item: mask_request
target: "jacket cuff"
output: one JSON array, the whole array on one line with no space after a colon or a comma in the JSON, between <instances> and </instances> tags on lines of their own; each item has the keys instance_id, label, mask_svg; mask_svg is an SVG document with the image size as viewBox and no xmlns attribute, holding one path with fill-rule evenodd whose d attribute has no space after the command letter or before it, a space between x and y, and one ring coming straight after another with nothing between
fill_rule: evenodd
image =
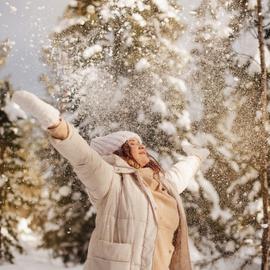
<instances>
[{"instance_id":1,"label":"jacket cuff","mask_svg":"<svg viewBox=\"0 0 270 270\"><path fill-rule=\"evenodd\" d=\"M68 122L66 122L67 124L68 130L68 134L67 138L63 139L60 139L56 138L49 134L49 139L52 144L62 145L68 143L72 138L74 134L74 131L75 127Z\"/></svg>"}]
</instances>

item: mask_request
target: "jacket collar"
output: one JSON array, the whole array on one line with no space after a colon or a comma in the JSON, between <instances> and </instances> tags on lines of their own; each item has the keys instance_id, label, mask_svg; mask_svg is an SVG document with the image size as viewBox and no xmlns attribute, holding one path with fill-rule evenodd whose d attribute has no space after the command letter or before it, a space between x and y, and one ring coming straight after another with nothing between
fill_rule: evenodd
<instances>
[{"instance_id":1,"label":"jacket collar","mask_svg":"<svg viewBox=\"0 0 270 270\"><path fill-rule=\"evenodd\" d=\"M110 155L102 156L103 159L114 167L114 171L117 173L127 173L125 174L132 173L137 173L138 171L139 170L131 166L123 159L117 155L113 154ZM162 174L159 175L161 176L160 181L161 181L163 185L165 185L168 190L169 190L172 194L173 192L175 197L179 197L177 193L175 193L173 189L169 183L162 177Z\"/></svg>"},{"instance_id":2,"label":"jacket collar","mask_svg":"<svg viewBox=\"0 0 270 270\"><path fill-rule=\"evenodd\" d=\"M138 170L137 169L131 166L123 159L117 155L116 154L112 154L110 155L102 156L103 159L107 162L113 166L116 173L134 173Z\"/></svg>"},{"instance_id":3,"label":"jacket collar","mask_svg":"<svg viewBox=\"0 0 270 270\"><path fill-rule=\"evenodd\" d=\"M108 155L102 156L103 159L114 167L114 171L118 173L135 173L139 170L131 166L123 159L117 155L115 154L110 154L112 155ZM162 179L164 178L162 177L161 176L161 181L167 188L171 189L170 184L168 188L168 183Z\"/></svg>"}]
</instances>

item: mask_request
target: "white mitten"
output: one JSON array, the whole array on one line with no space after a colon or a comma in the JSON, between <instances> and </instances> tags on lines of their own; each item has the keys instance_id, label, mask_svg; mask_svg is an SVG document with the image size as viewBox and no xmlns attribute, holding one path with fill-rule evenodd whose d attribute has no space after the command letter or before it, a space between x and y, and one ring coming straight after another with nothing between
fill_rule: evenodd
<instances>
[{"instance_id":1,"label":"white mitten","mask_svg":"<svg viewBox=\"0 0 270 270\"><path fill-rule=\"evenodd\" d=\"M59 122L60 116L60 112L55 108L47 103L43 101L35 95L27 91L22 90L20 91L15 91L15 92L12 97L11 100L19 105L21 109L23 109L25 112L30 114L34 116L40 123L42 127L45 131L48 127L53 125Z\"/></svg>"},{"instance_id":2,"label":"white mitten","mask_svg":"<svg viewBox=\"0 0 270 270\"><path fill-rule=\"evenodd\" d=\"M182 144L182 148L184 152L188 155L193 155L198 156L201 160L202 162L206 160L206 159L210 153L208 149L206 148L197 148L190 144Z\"/></svg>"}]
</instances>

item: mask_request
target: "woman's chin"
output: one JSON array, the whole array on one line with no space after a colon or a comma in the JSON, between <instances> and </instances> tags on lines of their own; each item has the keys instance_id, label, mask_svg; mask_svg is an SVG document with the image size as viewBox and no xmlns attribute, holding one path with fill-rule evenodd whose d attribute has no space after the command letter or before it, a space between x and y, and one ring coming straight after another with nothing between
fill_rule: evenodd
<instances>
[{"instance_id":1,"label":"woman's chin","mask_svg":"<svg viewBox=\"0 0 270 270\"><path fill-rule=\"evenodd\" d=\"M147 165L150 161L147 157L146 159L141 161L140 164L141 167L143 167Z\"/></svg>"},{"instance_id":2,"label":"woman's chin","mask_svg":"<svg viewBox=\"0 0 270 270\"><path fill-rule=\"evenodd\" d=\"M145 154L140 154L136 157L134 157L135 161L141 166L139 167L143 167L150 162L150 161L149 157Z\"/></svg>"}]
</instances>

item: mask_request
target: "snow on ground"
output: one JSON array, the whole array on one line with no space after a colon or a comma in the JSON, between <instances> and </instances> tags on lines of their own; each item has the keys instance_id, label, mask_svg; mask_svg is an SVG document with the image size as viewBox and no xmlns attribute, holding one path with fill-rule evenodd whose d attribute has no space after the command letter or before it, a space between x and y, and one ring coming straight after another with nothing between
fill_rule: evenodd
<instances>
[{"instance_id":1,"label":"snow on ground","mask_svg":"<svg viewBox=\"0 0 270 270\"><path fill-rule=\"evenodd\" d=\"M22 245L26 251L24 254L19 254L18 252L14 252L15 258L15 263L11 264L7 263L3 265L0 265L0 270L67 270L83 270L83 265L71 266L65 267L62 262L58 257L57 259L53 258L50 251L45 249L37 249L37 247L40 243L41 237L33 232L28 226L29 219L22 219L18 226L19 232L20 230L19 238ZM221 259L213 265L209 265L203 268L199 267L194 267L194 270L236 270L240 269L240 265L244 262L243 258L242 258L236 256L231 258L225 259ZM206 259L196 248L192 240L190 238L190 247L191 257L194 263ZM246 266L245 270L260 270L260 260L258 257L255 263ZM249 250L245 249L242 251L242 255L247 254Z\"/></svg>"},{"instance_id":2,"label":"snow on ground","mask_svg":"<svg viewBox=\"0 0 270 270\"><path fill-rule=\"evenodd\" d=\"M31 232L26 233L20 235L20 240L27 253L23 254L15 253L15 264L8 264L0 265L0 270L58 270L62 270L66 269L71 270L83 270L83 265L74 266L66 267L63 264L60 259L56 259L52 258L51 254L48 250L42 249L38 249L36 248L40 241L39 237Z\"/></svg>"},{"instance_id":3,"label":"snow on ground","mask_svg":"<svg viewBox=\"0 0 270 270\"><path fill-rule=\"evenodd\" d=\"M60 259L54 259L48 250L40 249L36 248L40 240L38 236L35 235L31 232L21 234L20 239L22 244L27 251L25 254L15 254L15 264L10 264L0 265L0 270L63 270L83 270L83 265L65 267L62 263ZM228 260L221 260L214 266L210 266L203 269L205 270L234 270L239 269L239 267L243 261L238 258L232 258ZM192 257L195 261L200 259L201 254L197 253L196 249L191 240L191 249ZM246 267L245 270L259 270L260 268L259 264L253 264ZM196 267L195 267L195 270L203 270Z\"/></svg>"}]
</instances>

